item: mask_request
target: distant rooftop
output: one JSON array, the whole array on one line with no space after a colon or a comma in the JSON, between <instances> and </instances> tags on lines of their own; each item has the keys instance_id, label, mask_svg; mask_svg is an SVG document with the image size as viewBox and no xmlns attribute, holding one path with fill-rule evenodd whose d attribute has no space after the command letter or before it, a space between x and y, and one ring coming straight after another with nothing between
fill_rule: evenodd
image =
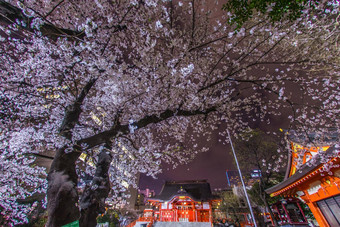
<instances>
[{"instance_id":1,"label":"distant rooftop","mask_svg":"<svg viewBox=\"0 0 340 227\"><path fill-rule=\"evenodd\" d=\"M313 144L313 143L317 145L327 144L331 144L336 142L339 141L339 132L335 129L328 129L323 132L305 132L292 130L286 131L288 130L284 130L288 135L288 139L293 142L306 145L307 144Z\"/></svg>"},{"instance_id":2,"label":"distant rooftop","mask_svg":"<svg viewBox=\"0 0 340 227\"><path fill-rule=\"evenodd\" d=\"M175 197L176 196L188 196L192 198L193 200L198 201L206 201L211 199L214 197L211 192L210 184L205 180L188 180L184 181L166 181L160 193L161 194L149 199L163 201L168 201Z\"/></svg>"}]
</instances>

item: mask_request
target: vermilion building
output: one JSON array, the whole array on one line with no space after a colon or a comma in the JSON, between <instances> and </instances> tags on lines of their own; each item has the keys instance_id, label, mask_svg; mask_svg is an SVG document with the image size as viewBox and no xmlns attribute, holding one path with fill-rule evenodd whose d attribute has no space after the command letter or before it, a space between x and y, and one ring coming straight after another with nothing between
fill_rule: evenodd
<instances>
[{"instance_id":1,"label":"vermilion building","mask_svg":"<svg viewBox=\"0 0 340 227\"><path fill-rule=\"evenodd\" d=\"M147 199L148 201L147 207L144 211L143 216L127 226L130 227L175 226L209 227L216 226L213 224L221 224L226 222L233 221L226 213L220 210L221 199L219 195L213 195L211 191L210 184L205 180L192 180L188 181L171 181L165 183L159 195ZM238 222L241 227L249 227L254 226L247 208L235 207L239 212L238 214L239 218Z\"/></svg>"},{"instance_id":2,"label":"vermilion building","mask_svg":"<svg viewBox=\"0 0 340 227\"><path fill-rule=\"evenodd\" d=\"M152 212L157 221L166 222L212 222L213 211L218 208L220 201L212 195L210 185L206 180L202 180L198 181L174 181L165 183L159 195L148 199L149 203L153 207L152 211L145 210L144 216L148 216L147 212Z\"/></svg>"},{"instance_id":3,"label":"vermilion building","mask_svg":"<svg viewBox=\"0 0 340 227\"><path fill-rule=\"evenodd\" d=\"M307 140L291 136L289 138L291 142L291 151L290 161L288 166L285 180L279 184L265 191L272 196L282 196L286 198L292 198L297 197L308 205L319 225L323 227L333 227L340 226L340 171L339 142L337 134L330 134L323 139L323 143L314 141L313 135L308 137L309 146L302 144ZM282 223L289 222L293 225L291 216L296 215L293 211L280 214L283 217L280 219Z\"/></svg>"},{"instance_id":4,"label":"vermilion building","mask_svg":"<svg viewBox=\"0 0 340 227\"><path fill-rule=\"evenodd\" d=\"M147 207L144 211L143 216L128 226L153 226L153 224L165 224L170 222L179 226L183 225L186 226L190 225L200 227L210 227L213 223L213 217L218 218L223 217L222 213L218 209L221 201L217 197L212 195L210 184L205 180L196 180L192 181L171 181L165 183L159 195L147 199L148 201Z\"/></svg>"}]
</instances>

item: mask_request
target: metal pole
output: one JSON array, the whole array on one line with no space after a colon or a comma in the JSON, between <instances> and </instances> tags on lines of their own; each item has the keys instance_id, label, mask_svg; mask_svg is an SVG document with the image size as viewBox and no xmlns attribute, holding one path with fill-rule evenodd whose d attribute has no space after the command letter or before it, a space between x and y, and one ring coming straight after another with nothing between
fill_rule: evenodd
<instances>
[{"instance_id":1,"label":"metal pole","mask_svg":"<svg viewBox=\"0 0 340 227\"><path fill-rule=\"evenodd\" d=\"M250 200L249 200L245 185L243 179L242 175L237 158L234 148L229 131L227 128L227 131L229 139L233 153L236 163L237 167L240 177L240 179L242 183L243 188L246 198L251 214L253 221L255 227L257 227L257 226L253 212L252 207L250 203Z\"/></svg>"}]
</instances>

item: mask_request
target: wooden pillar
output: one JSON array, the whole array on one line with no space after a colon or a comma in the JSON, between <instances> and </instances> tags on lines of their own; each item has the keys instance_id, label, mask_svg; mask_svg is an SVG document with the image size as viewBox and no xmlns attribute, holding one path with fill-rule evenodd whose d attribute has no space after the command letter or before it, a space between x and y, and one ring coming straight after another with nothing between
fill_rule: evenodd
<instances>
[{"instance_id":1,"label":"wooden pillar","mask_svg":"<svg viewBox=\"0 0 340 227\"><path fill-rule=\"evenodd\" d=\"M162 222L163 221L162 218L162 210L160 210L160 221Z\"/></svg>"},{"instance_id":2,"label":"wooden pillar","mask_svg":"<svg viewBox=\"0 0 340 227\"><path fill-rule=\"evenodd\" d=\"M281 203L282 207L283 208L286 215L288 219L288 223L291 224L292 224L292 221L290 216L285 206L285 204Z\"/></svg>"},{"instance_id":3,"label":"wooden pillar","mask_svg":"<svg viewBox=\"0 0 340 227\"><path fill-rule=\"evenodd\" d=\"M306 203L309 207L320 227L330 227L328 223L324 217L321 211L317 206L317 205L312 202L309 197L308 191L306 190L305 190L303 191L305 195L300 197L306 202Z\"/></svg>"},{"instance_id":4,"label":"wooden pillar","mask_svg":"<svg viewBox=\"0 0 340 227\"><path fill-rule=\"evenodd\" d=\"M175 209L175 221L178 222L178 217L177 213L178 213L177 209Z\"/></svg>"},{"instance_id":5,"label":"wooden pillar","mask_svg":"<svg viewBox=\"0 0 340 227\"><path fill-rule=\"evenodd\" d=\"M283 223L280 212L276 204L275 207L275 208L277 212L279 218L282 224L282 221Z\"/></svg>"},{"instance_id":6,"label":"wooden pillar","mask_svg":"<svg viewBox=\"0 0 340 227\"><path fill-rule=\"evenodd\" d=\"M311 202L308 202L307 205L308 205L316 220L320 226L321 227L331 227L326 220L323 215L319 208L318 209L317 205Z\"/></svg>"},{"instance_id":7,"label":"wooden pillar","mask_svg":"<svg viewBox=\"0 0 340 227\"><path fill-rule=\"evenodd\" d=\"M304 219L307 223L307 219L299 203L300 202L296 202L297 205L300 211L303 216Z\"/></svg>"},{"instance_id":8,"label":"wooden pillar","mask_svg":"<svg viewBox=\"0 0 340 227\"><path fill-rule=\"evenodd\" d=\"M197 210L195 208L194 212L195 210L195 222L199 221L197 219Z\"/></svg>"}]
</instances>

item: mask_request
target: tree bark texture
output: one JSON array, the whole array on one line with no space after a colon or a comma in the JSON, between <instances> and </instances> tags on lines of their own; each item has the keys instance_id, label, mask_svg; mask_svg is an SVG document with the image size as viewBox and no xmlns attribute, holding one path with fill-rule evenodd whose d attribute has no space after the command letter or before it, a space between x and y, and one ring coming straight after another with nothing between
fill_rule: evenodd
<instances>
[{"instance_id":1,"label":"tree bark texture","mask_svg":"<svg viewBox=\"0 0 340 227\"><path fill-rule=\"evenodd\" d=\"M48 199L47 207L48 213L48 218L47 227L57 227L79 220L80 214L78 203L79 199L77 188L78 178L76 171L76 162L82 152L79 145L71 145L74 147L69 147L65 146L57 151L52 163L48 179L47 199ZM92 78L86 84L73 104L68 106L65 111L65 116L59 131L61 135L70 140L72 139L72 130L76 124L82 111L81 106L86 96L96 81L96 79ZM73 151L66 154L65 149L70 149Z\"/></svg>"},{"instance_id":2,"label":"tree bark texture","mask_svg":"<svg viewBox=\"0 0 340 227\"><path fill-rule=\"evenodd\" d=\"M65 148L60 148L57 152L55 157L52 163L50 172L48 175L47 203L48 219L46 226L51 227L58 227L72 222L78 220L80 215L79 208L77 205L78 201L78 195L77 188L78 178L75 167L75 163L81 153L75 152L65 153Z\"/></svg>"},{"instance_id":3,"label":"tree bark texture","mask_svg":"<svg viewBox=\"0 0 340 227\"><path fill-rule=\"evenodd\" d=\"M86 188L84 192L80 201L81 214L80 221L80 226L95 227L97 223L96 219L97 219L98 214L105 212L105 199L108 197L110 190L109 174L108 172L112 158L109 152L104 149L100 153L98 157L97 167L95 175L92 182L92 185Z\"/></svg>"}]
</instances>

